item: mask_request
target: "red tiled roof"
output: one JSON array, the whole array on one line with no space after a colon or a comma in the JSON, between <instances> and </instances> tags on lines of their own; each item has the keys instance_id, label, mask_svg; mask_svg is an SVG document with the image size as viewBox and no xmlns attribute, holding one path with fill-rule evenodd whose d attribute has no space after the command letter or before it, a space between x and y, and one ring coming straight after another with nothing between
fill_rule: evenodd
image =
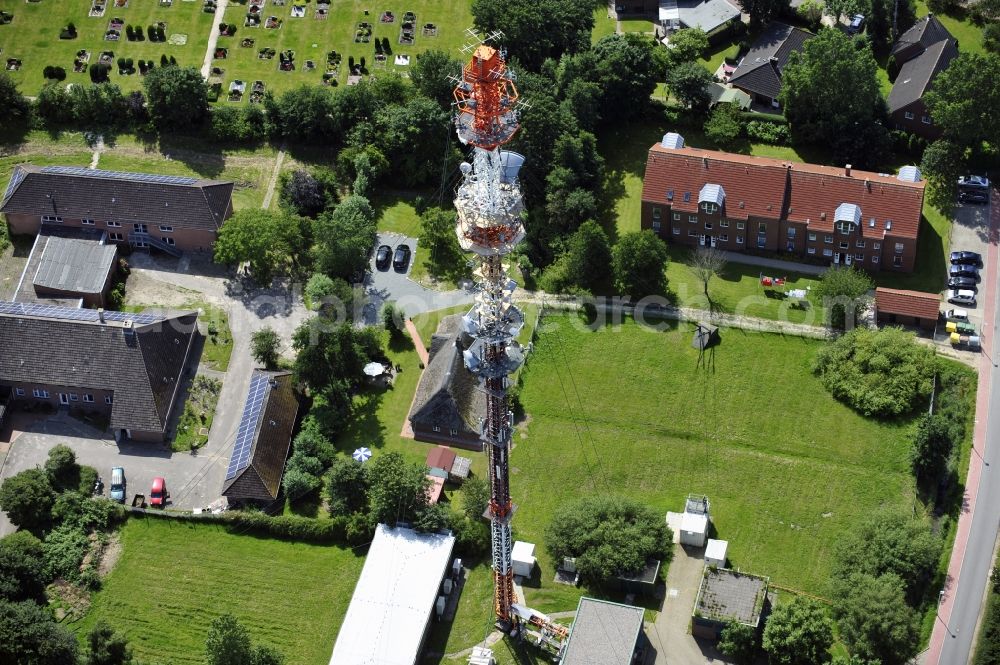
<instances>
[{"instance_id":1,"label":"red tiled roof","mask_svg":"<svg viewBox=\"0 0 1000 665\"><path fill-rule=\"evenodd\" d=\"M841 203L855 203L862 211L861 230L863 237L881 238L885 235L906 238L917 238L921 215L925 182L902 181L893 176L855 170L848 176L843 168L797 163L791 169L787 217L790 221L801 222L809 221L808 230L833 231L834 213ZM891 220L891 228L886 232L886 220ZM874 228L869 225L872 218L876 220Z\"/></svg>"},{"instance_id":2,"label":"red tiled roof","mask_svg":"<svg viewBox=\"0 0 1000 665\"><path fill-rule=\"evenodd\" d=\"M438 445L429 451L426 458L426 465L430 468L439 468L449 472L452 470L456 457L456 453L446 446Z\"/></svg>"},{"instance_id":3,"label":"red tiled roof","mask_svg":"<svg viewBox=\"0 0 1000 665\"><path fill-rule=\"evenodd\" d=\"M885 220L893 220L888 235L904 238L917 238L925 184L898 180L895 176L855 170L848 176L843 168L817 165L693 148L668 149L657 143L649 149L643 186L642 201L672 205L672 209L683 212L696 212L700 187L709 183L721 185L726 193L725 214L729 218L746 219L749 215L773 219L787 218L794 222L809 222L808 229L822 231L832 231L834 212L841 203L857 204L863 213L863 236L880 238L886 235ZM876 218L876 227L869 227L870 218ZM673 200L668 202L667 193L673 190ZM684 201L685 192L690 192L689 201Z\"/></svg>"},{"instance_id":4,"label":"red tiled roof","mask_svg":"<svg viewBox=\"0 0 1000 665\"><path fill-rule=\"evenodd\" d=\"M938 294L920 292L909 290L901 290L878 287L875 291L876 312L908 316L924 319L937 319L939 312L940 298Z\"/></svg>"},{"instance_id":5,"label":"red tiled roof","mask_svg":"<svg viewBox=\"0 0 1000 665\"><path fill-rule=\"evenodd\" d=\"M667 204L667 191L673 190L672 210L686 212L697 212L698 196L703 185L710 183L722 185L726 195L726 217L746 219L750 215L776 219L781 216L786 177L785 167L781 161L729 153L690 148L668 149L657 143L649 151L643 185L642 200ZM684 194L690 192L689 201L684 202Z\"/></svg>"},{"instance_id":6,"label":"red tiled roof","mask_svg":"<svg viewBox=\"0 0 1000 665\"><path fill-rule=\"evenodd\" d=\"M444 482L444 478L428 475L425 477L431 482L427 488L426 493L428 501L428 504L433 505L439 502L443 492Z\"/></svg>"}]
</instances>

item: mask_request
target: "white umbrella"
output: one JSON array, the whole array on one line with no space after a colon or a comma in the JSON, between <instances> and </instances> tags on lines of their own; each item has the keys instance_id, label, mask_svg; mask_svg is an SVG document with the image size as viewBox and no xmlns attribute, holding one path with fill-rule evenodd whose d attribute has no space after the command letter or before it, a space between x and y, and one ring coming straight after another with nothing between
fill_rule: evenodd
<instances>
[{"instance_id":1,"label":"white umbrella","mask_svg":"<svg viewBox=\"0 0 1000 665\"><path fill-rule=\"evenodd\" d=\"M367 447L360 447L354 451L352 455L353 459L359 462L363 463L370 459L372 455L371 449Z\"/></svg>"},{"instance_id":2,"label":"white umbrella","mask_svg":"<svg viewBox=\"0 0 1000 665\"><path fill-rule=\"evenodd\" d=\"M363 372L367 375L373 377L379 376L385 372L385 368L382 364L375 362L370 362L363 368Z\"/></svg>"}]
</instances>

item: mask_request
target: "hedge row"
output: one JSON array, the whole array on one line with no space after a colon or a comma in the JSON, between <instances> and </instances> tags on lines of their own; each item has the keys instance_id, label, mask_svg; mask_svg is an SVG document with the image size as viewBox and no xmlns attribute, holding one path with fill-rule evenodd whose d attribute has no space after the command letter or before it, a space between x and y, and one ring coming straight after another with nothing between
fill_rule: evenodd
<instances>
[{"instance_id":1,"label":"hedge row","mask_svg":"<svg viewBox=\"0 0 1000 665\"><path fill-rule=\"evenodd\" d=\"M347 518L339 516L328 520L323 520L289 515L273 516L257 511L229 511L219 514L166 513L157 511L147 510L145 511L133 511L133 517L140 515L164 519L171 519L188 522L223 525L234 533L258 535L298 541L329 544L347 544Z\"/></svg>"}]
</instances>

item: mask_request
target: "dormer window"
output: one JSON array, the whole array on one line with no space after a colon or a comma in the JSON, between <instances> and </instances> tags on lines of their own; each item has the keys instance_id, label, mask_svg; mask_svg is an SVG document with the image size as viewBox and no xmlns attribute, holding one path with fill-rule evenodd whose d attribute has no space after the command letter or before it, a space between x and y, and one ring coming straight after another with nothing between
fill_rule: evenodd
<instances>
[{"instance_id":1,"label":"dormer window","mask_svg":"<svg viewBox=\"0 0 1000 665\"><path fill-rule=\"evenodd\" d=\"M691 197L691 193L689 192L685 192L683 196L683 201L686 203L690 202Z\"/></svg>"},{"instance_id":2,"label":"dormer window","mask_svg":"<svg viewBox=\"0 0 1000 665\"><path fill-rule=\"evenodd\" d=\"M666 194L666 197L667 201L673 201L674 195L674 190L668 190Z\"/></svg>"},{"instance_id":3,"label":"dormer window","mask_svg":"<svg viewBox=\"0 0 1000 665\"><path fill-rule=\"evenodd\" d=\"M710 202L704 202L700 204L700 206L702 211L707 214L714 214L718 212L719 207L716 203Z\"/></svg>"},{"instance_id":4,"label":"dormer window","mask_svg":"<svg viewBox=\"0 0 1000 665\"><path fill-rule=\"evenodd\" d=\"M838 231L842 234L850 234L853 229L853 224L849 222L838 222L837 227Z\"/></svg>"}]
</instances>

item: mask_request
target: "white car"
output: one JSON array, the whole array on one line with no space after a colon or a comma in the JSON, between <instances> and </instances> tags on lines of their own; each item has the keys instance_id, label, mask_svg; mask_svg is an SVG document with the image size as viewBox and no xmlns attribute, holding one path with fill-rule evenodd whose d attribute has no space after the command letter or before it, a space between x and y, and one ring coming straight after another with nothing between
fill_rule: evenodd
<instances>
[{"instance_id":1,"label":"white car","mask_svg":"<svg viewBox=\"0 0 1000 665\"><path fill-rule=\"evenodd\" d=\"M959 321L963 321L967 322L969 318L968 311L963 309L948 309L945 314L946 318L949 319Z\"/></svg>"},{"instance_id":2,"label":"white car","mask_svg":"<svg viewBox=\"0 0 1000 665\"><path fill-rule=\"evenodd\" d=\"M959 188L963 188L988 189L990 184L989 179L984 176L974 175L960 177L958 180L958 184Z\"/></svg>"},{"instance_id":3,"label":"white car","mask_svg":"<svg viewBox=\"0 0 1000 665\"><path fill-rule=\"evenodd\" d=\"M947 299L949 303L956 304L970 305L975 306L976 300L976 293L970 290L963 290L949 290Z\"/></svg>"}]
</instances>

